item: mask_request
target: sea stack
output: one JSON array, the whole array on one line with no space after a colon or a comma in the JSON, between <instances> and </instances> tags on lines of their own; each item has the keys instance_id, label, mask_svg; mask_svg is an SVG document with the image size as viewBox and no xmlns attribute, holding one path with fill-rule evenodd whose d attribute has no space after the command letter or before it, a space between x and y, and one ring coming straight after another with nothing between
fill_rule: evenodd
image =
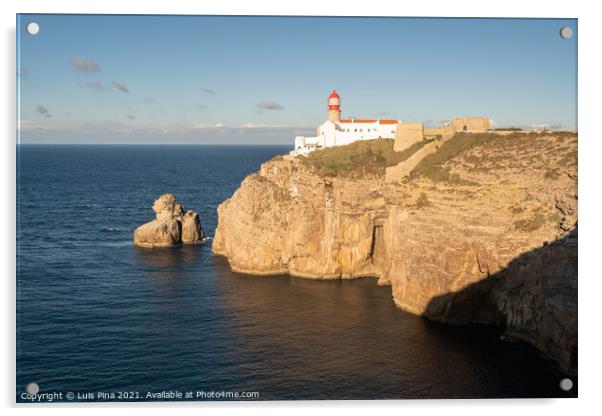
<instances>
[{"instance_id":1,"label":"sea stack","mask_svg":"<svg viewBox=\"0 0 602 416\"><path fill-rule=\"evenodd\" d=\"M142 225L135 230L133 238L135 246L151 248L160 247L174 247L184 244L198 244L202 242L204 235L200 222L198 212L190 210L188 212L173 194L162 194L154 203L152 208L156 215L154 220Z\"/></svg>"}]
</instances>

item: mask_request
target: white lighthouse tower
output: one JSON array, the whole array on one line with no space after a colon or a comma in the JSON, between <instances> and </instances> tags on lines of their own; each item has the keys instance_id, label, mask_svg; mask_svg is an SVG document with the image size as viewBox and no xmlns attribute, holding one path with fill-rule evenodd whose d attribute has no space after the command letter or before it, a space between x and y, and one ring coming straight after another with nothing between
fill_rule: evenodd
<instances>
[{"instance_id":1,"label":"white lighthouse tower","mask_svg":"<svg viewBox=\"0 0 602 416\"><path fill-rule=\"evenodd\" d=\"M340 116L341 112L340 107L340 97L336 91L337 90L333 90L331 94L329 95L328 100L328 115L327 119L337 124L340 120Z\"/></svg>"}]
</instances>

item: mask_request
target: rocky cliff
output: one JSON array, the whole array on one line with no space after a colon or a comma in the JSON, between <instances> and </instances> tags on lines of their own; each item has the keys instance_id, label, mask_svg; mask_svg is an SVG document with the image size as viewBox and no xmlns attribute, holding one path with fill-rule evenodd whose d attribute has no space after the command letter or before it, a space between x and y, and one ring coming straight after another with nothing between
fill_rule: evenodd
<instances>
[{"instance_id":1,"label":"rocky cliff","mask_svg":"<svg viewBox=\"0 0 602 416\"><path fill-rule=\"evenodd\" d=\"M353 145L319 151L308 158L279 157L263 164L259 172L247 177L233 196L218 207L219 221L213 243L213 251L227 257L233 270L256 275L282 274L319 279L347 279L368 276L378 277L378 283L391 286L393 301L402 309L440 321L458 324L480 321L502 325L510 335L524 339L555 358L567 371L576 372L577 352L577 137L572 134L517 134L505 136L490 134L458 134L423 159L405 179L393 183L385 179L386 168L400 163L399 153L392 151L393 141L382 141L379 148ZM419 150L418 146L401 157L401 161Z\"/></svg>"}]
</instances>

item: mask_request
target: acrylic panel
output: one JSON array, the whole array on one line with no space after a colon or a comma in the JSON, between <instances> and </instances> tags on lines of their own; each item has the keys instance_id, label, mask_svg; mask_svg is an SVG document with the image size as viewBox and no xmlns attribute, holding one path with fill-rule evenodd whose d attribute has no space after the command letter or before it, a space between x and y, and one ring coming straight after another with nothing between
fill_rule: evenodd
<instances>
[{"instance_id":1,"label":"acrylic panel","mask_svg":"<svg viewBox=\"0 0 602 416\"><path fill-rule=\"evenodd\" d=\"M17 325L16 402L26 402L411 399L577 397L577 19L498 19L359 17L106 15L21 14L17 16Z\"/></svg>"}]
</instances>

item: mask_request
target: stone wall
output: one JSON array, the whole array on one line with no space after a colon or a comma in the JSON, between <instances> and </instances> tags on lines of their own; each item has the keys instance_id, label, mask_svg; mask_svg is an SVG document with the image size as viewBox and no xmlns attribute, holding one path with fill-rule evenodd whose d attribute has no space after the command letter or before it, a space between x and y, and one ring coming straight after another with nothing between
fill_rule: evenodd
<instances>
[{"instance_id":1,"label":"stone wall","mask_svg":"<svg viewBox=\"0 0 602 416\"><path fill-rule=\"evenodd\" d=\"M447 124L441 127L431 128L425 128L422 123L398 123L395 138L394 150L399 152L404 150L416 143L425 138L440 138L449 139L457 132L484 132L491 128L490 119L482 117L457 117Z\"/></svg>"},{"instance_id":2,"label":"stone wall","mask_svg":"<svg viewBox=\"0 0 602 416\"><path fill-rule=\"evenodd\" d=\"M464 131L485 131L491 128L491 124L489 118L477 117L459 117L452 120L453 130L457 132Z\"/></svg>"},{"instance_id":3,"label":"stone wall","mask_svg":"<svg viewBox=\"0 0 602 416\"><path fill-rule=\"evenodd\" d=\"M425 139L426 138L430 138L443 137L444 132L444 128L443 127L435 128L426 128L426 126L423 130Z\"/></svg>"},{"instance_id":4,"label":"stone wall","mask_svg":"<svg viewBox=\"0 0 602 416\"><path fill-rule=\"evenodd\" d=\"M397 151L402 151L408 148L414 144L421 141L424 137L424 132L422 123L398 123L395 137L394 150Z\"/></svg>"},{"instance_id":5,"label":"stone wall","mask_svg":"<svg viewBox=\"0 0 602 416\"><path fill-rule=\"evenodd\" d=\"M446 139L453 137L453 136L456 132L454 129L453 125L451 123L442 127L443 134L443 138Z\"/></svg>"}]
</instances>

